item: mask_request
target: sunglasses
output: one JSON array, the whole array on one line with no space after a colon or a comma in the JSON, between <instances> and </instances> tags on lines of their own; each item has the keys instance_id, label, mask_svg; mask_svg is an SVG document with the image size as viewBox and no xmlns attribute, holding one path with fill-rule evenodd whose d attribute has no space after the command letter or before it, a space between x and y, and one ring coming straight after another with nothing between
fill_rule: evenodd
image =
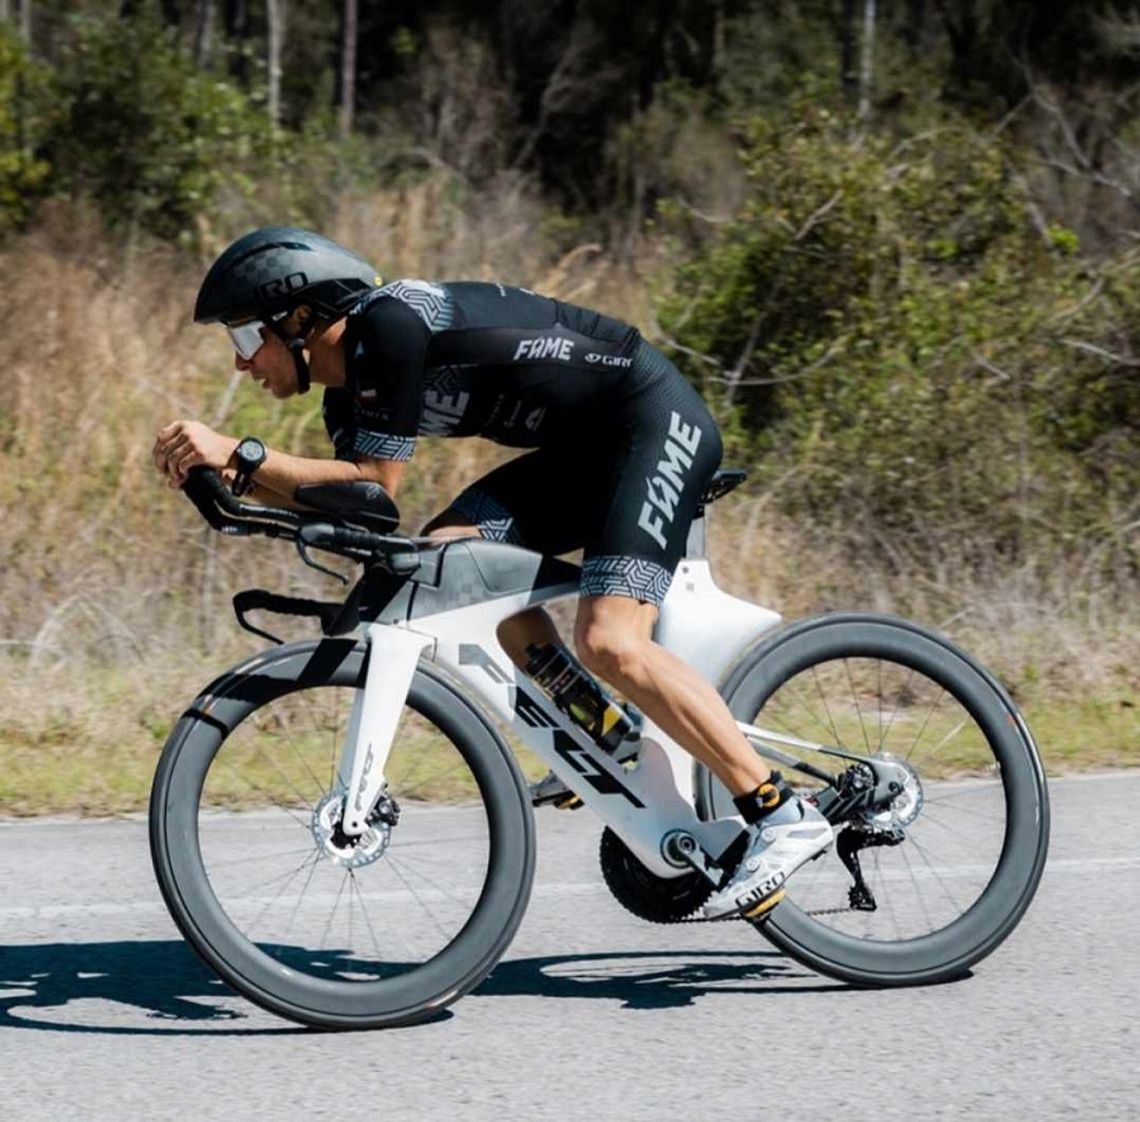
<instances>
[{"instance_id":1,"label":"sunglasses","mask_svg":"<svg viewBox=\"0 0 1140 1122\"><path fill-rule=\"evenodd\" d=\"M230 325L225 325L232 344L237 354L244 360L250 361L266 340L262 337L262 331L265 326L261 321L253 320L236 326Z\"/></svg>"},{"instance_id":2,"label":"sunglasses","mask_svg":"<svg viewBox=\"0 0 1140 1122\"><path fill-rule=\"evenodd\" d=\"M237 325L225 324L226 329L236 353L243 359L247 361L251 360L256 353L265 342L265 338L261 331L270 324L260 320L250 320ZM274 323L286 317L289 312L280 312L270 318L270 323Z\"/></svg>"}]
</instances>

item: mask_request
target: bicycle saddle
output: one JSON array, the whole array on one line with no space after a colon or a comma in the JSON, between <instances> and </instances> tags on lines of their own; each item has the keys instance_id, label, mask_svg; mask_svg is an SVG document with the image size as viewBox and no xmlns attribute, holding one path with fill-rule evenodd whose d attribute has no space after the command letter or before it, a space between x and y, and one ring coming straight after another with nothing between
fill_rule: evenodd
<instances>
[{"instance_id":1,"label":"bicycle saddle","mask_svg":"<svg viewBox=\"0 0 1140 1122\"><path fill-rule=\"evenodd\" d=\"M729 493L742 483L747 477L747 472L740 469L721 469L716 471L705 488L701 496L700 502L702 506L710 503Z\"/></svg>"},{"instance_id":2,"label":"bicycle saddle","mask_svg":"<svg viewBox=\"0 0 1140 1122\"><path fill-rule=\"evenodd\" d=\"M337 515L350 522L356 523L368 529L383 533L394 531L399 526L399 511L393 500L379 483L363 480L339 483L300 485L293 493L297 501L315 509Z\"/></svg>"}]
</instances>

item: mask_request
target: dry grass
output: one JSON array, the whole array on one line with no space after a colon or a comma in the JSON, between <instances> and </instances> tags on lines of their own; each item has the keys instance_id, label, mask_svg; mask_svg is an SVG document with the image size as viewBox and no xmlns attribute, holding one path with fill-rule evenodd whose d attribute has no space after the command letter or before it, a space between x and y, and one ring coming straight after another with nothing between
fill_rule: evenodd
<instances>
[{"instance_id":1,"label":"dry grass","mask_svg":"<svg viewBox=\"0 0 1140 1122\"><path fill-rule=\"evenodd\" d=\"M160 485L148 458L155 430L176 417L198 417L227 432L255 431L289 451L326 454L317 394L287 403L267 402L254 386L233 380L230 352L220 333L193 328L189 315L201 267L160 246L114 249L89 211L55 207L36 228L1 250L10 325L0 340L0 557L0 812L115 812L142 806L157 750L180 709L209 677L257 642L232 624L227 601L234 590L251 585L328 596L330 584L299 565L288 546L225 540L205 529L189 505ZM789 617L840 606L904 612L949 631L994 665L1050 733L1040 737L1058 767L1131 763L1134 705L1140 692L1137 616L1118 587L1094 587L1078 569L1067 573L995 573L984 585L964 579L951 564L890 572L857 570L828 533L782 522L768 494L727 498L714 512L713 552L724 587L779 607ZM648 324L650 282L587 242L569 252L542 233L546 216L525 182L507 177L479 196L454 191L442 172L404 191L344 199L330 232L380 261L390 276L491 277L523 283ZM426 441L402 500L408 527L416 527L450 495L508 453L479 441Z\"/></svg>"}]
</instances>

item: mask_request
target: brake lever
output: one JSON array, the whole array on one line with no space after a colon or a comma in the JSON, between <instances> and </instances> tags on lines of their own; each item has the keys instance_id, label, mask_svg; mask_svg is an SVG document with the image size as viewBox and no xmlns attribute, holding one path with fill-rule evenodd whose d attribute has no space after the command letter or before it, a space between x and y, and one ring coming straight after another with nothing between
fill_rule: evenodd
<instances>
[{"instance_id":1,"label":"brake lever","mask_svg":"<svg viewBox=\"0 0 1140 1122\"><path fill-rule=\"evenodd\" d=\"M346 586L350 581L340 573L315 561L309 556L307 543L300 537L294 539L297 551L304 563L314 569L336 579Z\"/></svg>"}]
</instances>

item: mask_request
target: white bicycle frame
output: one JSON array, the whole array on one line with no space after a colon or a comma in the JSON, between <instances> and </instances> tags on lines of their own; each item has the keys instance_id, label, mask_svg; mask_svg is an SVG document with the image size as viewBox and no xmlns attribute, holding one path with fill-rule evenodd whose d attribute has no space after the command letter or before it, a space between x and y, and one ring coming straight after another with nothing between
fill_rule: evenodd
<instances>
[{"instance_id":1,"label":"white bicycle frame","mask_svg":"<svg viewBox=\"0 0 1140 1122\"><path fill-rule=\"evenodd\" d=\"M370 812L384 789L386 760L419 659L432 661L493 713L611 828L653 873L672 878L692 869L665 843L667 838L688 834L706 857L722 853L741 831L740 818L700 821L694 808L693 757L650 720L644 721L637 767L624 769L514 665L495 637L499 622L529 607L578 595L578 584L570 582L419 617L410 624L366 623L363 636L369 648L364 689L357 694L344 745L339 773L346 791L343 831L353 837L364 832ZM654 638L715 684L754 641L780 624L780 615L726 593L715 584L708 561L701 557L681 560L660 611ZM741 726L778 742L792 739Z\"/></svg>"}]
</instances>

